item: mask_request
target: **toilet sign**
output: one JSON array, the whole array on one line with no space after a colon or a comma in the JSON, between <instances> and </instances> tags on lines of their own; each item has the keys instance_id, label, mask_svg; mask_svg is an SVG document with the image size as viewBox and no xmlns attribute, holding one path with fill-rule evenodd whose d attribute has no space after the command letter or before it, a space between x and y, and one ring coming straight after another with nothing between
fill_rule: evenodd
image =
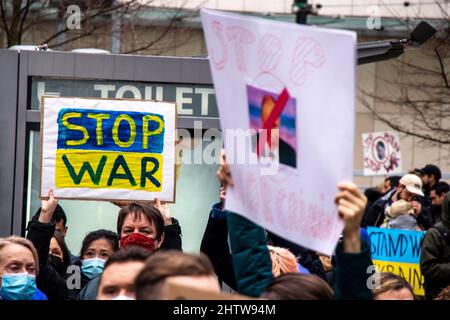
<instances>
[{"instance_id":1,"label":"toilet sign","mask_svg":"<svg viewBox=\"0 0 450 320\"><path fill-rule=\"evenodd\" d=\"M157 197L163 201L173 202L175 198L175 131L176 103L131 100L43 97L41 112L41 198L46 198L49 189L53 189L56 198L119 200L151 200Z\"/></svg>"}]
</instances>

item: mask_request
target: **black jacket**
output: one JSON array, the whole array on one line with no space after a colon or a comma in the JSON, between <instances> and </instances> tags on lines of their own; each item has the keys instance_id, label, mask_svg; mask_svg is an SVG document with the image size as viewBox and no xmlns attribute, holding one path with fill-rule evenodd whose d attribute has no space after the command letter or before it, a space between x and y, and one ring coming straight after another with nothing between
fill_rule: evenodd
<instances>
[{"instance_id":1,"label":"black jacket","mask_svg":"<svg viewBox=\"0 0 450 320\"><path fill-rule=\"evenodd\" d=\"M379 227L383 223L385 216L385 207L387 203L392 202L391 199L397 189L393 188L387 192L380 198L366 208L364 216L362 222L362 227L366 227L371 226Z\"/></svg>"},{"instance_id":2,"label":"black jacket","mask_svg":"<svg viewBox=\"0 0 450 320\"><path fill-rule=\"evenodd\" d=\"M173 218L172 219L172 224L170 225L164 226L164 240L160 248L161 249L170 250L168 249L173 249L182 251L182 241L181 237L182 233L181 232L181 228L177 219Z\"/></svg>"},{"instance_id":3,"label":"black jacket","mask_svg":"<svg viewBox=\"0 0 450 320\"><path fill-rule=\"evenodd\" d=\"M33 244L37 250L39 261L39 273L36 278L37 287L46 294L49 300L74 300L77 296L77 290L72 290L67 288L66 277L61 275L50 265L49 260L50 242L55 231L55 222L47 223L49 224L39 222L36 215L29 223L27 228L28 232L27 237Z\"/></svg>"},{"instance_id":4,"label":"black jacket","mask_svg":"<svg viewBox=\"0 0 450 320\"><path fill-rule=\"evenodd\" d=\"M425 282L425 298L430 299L435 298L440 292L444 288L450 285L450 215L449 211L450 199L450 194L449 192L443 202L442 221L430 228L423 239L421 247L422 251L421 253L420 266Z\"/></svg>"},{"instance_id":5,"label":"black jacket","mask_svg":"<svg viewBox=\"0 0 450 320\"><path fill-rule=\"evenodd\" d=\"M228 286L234 290L236 290L236 282L233 270L232 258L228 242L228 230L226 216L226 212L220 211L220 203L216 203L213 207L210 213L207 225L202 239L200 251L207 255L210 259L216 274L221 281L225 282Z\"/></svg>"}]
</instances>

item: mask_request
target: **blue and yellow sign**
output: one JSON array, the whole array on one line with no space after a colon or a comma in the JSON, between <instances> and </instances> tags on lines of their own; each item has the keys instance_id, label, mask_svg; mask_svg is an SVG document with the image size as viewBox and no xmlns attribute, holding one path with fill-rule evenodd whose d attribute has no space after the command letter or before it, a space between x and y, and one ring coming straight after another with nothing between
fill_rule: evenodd
<instances>
[{"instance_id":1,"label":"blue and yellow sign","mask_svg":"<svg viewBox=\"0 0 450 320\"><path fill-rule=\"evenodd\" d=\"M164 116L152 113L129 111L101 110L74 108L64 108L59 111L57 119L58 129L55 171L55 187L60 188L107 188L138 190L157 192L162 190L163 159L165 126Z\"/></svg>"},{"instance_id":2,"label":"blue and yellow sign","mask_svg":"<svg viewBox=\"0 0 450 320\"><path fill-rule=\"evenodd\" d=\"M424 278L420 271L421 241L426 232L367 227L371 242L371 254L373 263L379 272L390 272L399 275L409 282L413 289L416 295L424 296Z\"/></svg>"}]
</instances>

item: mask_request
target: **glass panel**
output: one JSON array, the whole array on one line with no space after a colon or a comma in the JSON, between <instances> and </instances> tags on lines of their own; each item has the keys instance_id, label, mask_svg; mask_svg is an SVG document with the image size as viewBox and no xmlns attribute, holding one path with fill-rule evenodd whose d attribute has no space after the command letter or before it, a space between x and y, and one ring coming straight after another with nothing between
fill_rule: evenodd
<instances>
[{"instance_id":1,"label":"glass panel","mask_svg":"<svg viewBox=\"0 0 450 320\"><path fill-rule=\"evenodd\" d=\"M182 231L183 250L189 252L198 252L207 221L209 212L213 204L218 201L220 185L216 177L217 164L184 164L182 160L177 179L176 203L170 205L172 216L179 219ZM78 254L83 238L88 232L99 229L105 229L116 231L116 221L119 208L107 202L68 200L60 200L60 204L66 212L68 223L68 232L66 239L69 248L73 254ZM40 206L39 193L39 176L40 138L39 131L30 131L28 169L27 222ZM214 150L220 150L221 139L216 139L212 142L202 142L201 136L193 139L193 143L182 147L182 159L193 159L195 155L200 154L206 145L214 144ZM218 152L214 155L217 161L219 155Z\"/></svg>"}]
</instances>

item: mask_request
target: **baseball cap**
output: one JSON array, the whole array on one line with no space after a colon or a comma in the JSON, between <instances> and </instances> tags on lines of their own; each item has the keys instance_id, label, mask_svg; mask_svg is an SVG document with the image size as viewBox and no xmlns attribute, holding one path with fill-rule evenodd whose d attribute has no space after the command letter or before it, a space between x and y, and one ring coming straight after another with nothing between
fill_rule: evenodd
<instances>
[{"instance_id":1,"label":"baseball cap","mask_svg":"<svg viewBox=\"0 0 450 320\"><path fill-rule=\"evenodd\" d=\"M421 179L417 176L413 174L406 174L400 179L399 184L404 185L409 192L420 196L424 196L424 194L422 191L422 183Z\"/></svg>"},{"instance_id":2,"label":"baseball cap","mask_svg":"<svg viewBox=\"0 0 450 320\"><path fill-rule=\"evenodd\" d=\"M441 178L441 171L436 165L428 164L426 166L421 169L415 169L420 172L422 173L420 174L433 175L434 175L437 181L439 181Z\"/></svg>"}]
</instances>

